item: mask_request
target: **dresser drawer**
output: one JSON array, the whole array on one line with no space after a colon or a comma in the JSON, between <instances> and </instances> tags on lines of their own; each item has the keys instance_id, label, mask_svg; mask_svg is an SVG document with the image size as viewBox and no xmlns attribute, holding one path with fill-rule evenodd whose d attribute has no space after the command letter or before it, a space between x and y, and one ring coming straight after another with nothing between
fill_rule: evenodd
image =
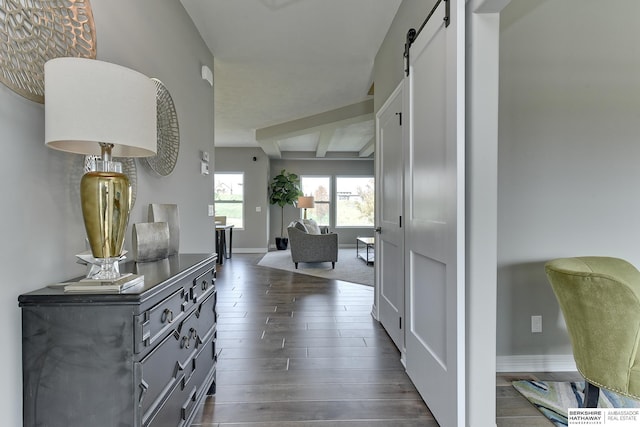
<instances>
[{"instance_id":1,"label":"dresser drawer","mask_svg":"<svg viewBox=\"0 0 640 427\"><path fill-rule=\"evenodd\" d=\"M191 315L168 336L141 361L139 372L140 378L136 381L141 390L141 398L139 402L139 409L143 416L143 421L149 420L168 397L169 391L176 387L176 383L182 380L185 370L190 367L190 361L197 351L196 344L198 338L194 335L196 315Z\"/></svg>"},{"instance_id":2,"label":"dresser drawer","mask_svg":"<svg viewBox=\"0 0 640 427\"><path fill-rule=\"evenodd\" d=\"M161 413L155 418L159 420L162 419L158 424L154 422L152 427L161 426L185 426L190 424L197 410L197 404L204 396L209 388L209 383L215 382L215 342L216 338L215 331L211 331L210 335L206 337L205 342L191 361L191 371L185 372L181 387L176 389L162 409Z\"/></svg>"},{"instance_id":3,"label":"dresser drawer","mask_svg":"<svg viewBox=\"0 0 640 427\"><path fill-rule=\"evenodd\" d=\"M203 347L204 340L210 340L210 333L211 327L207 328L201 327L202 316L199 309L205 307L211 311L211 302L215 303L215 292L197 308L179 323L175 325L175 329L142 360L139 372L140 377L137 382L142 390L139 408L144 420L154 417L152 416L168 397L169 391L175 387L175 382L180 380L185 375L191 377L193 373L193 358Z\"/></svg>"},{"instance_id":4,"label":"dresser drawer","mask_svg":"<svg viewBox=\"0 0 640 427\"><path fill-rule=\"evenodd\" d=\"M192 359L189 367L185 370L184 383L184 388L190 388L194 386L198 388L198 394L205 393L208 386L205 382L212 369L216 361L216 345L217 335L215 330L212 330L208 336L204 337L204 343L200 346L199 351Z\"/></svg>"},{"instance_id":5,"label":"dresser drawer","mask_svg":"<svg viewBox=\"0 0 640 427\"><path fill-rule=\"evenodd\" d=\"M212 294L208 295L207 299L198 306L195 312L197 319L196 325L199 335L203 336L207 335L209 330L213 328L216 324L217 316L216 311L217 297L217 293L215 290Z\"/></svg>"},{"instance_id":6,"label":"dresser drawer","mask_svg":"<svg viewBox=\"0 0 640 427\"><path fill-rule=\"evenodd\" d=\"M146 348L152 347L184 318L187 304L186 300L187 296L184 288L181 287L169 296L148 310L136 316L137 333L134 347L136 353L140 353Z\"/></svg>"},{"instance_id":7,"label":"dresser drawer","mask_svg":"<svg viewBox=\"0 0 640 427\"><path fill-rule=\"evenodd\" d=\"M171 396L154 416L150 420L142 426L149 427L182 427L187 425L184 420L184 416L194 410L197 400L197 390L193 389L189 390L177 387Z\"/></svg>"},{"instance_id":8,"label":"dresser drawer","mask_svg":"<svg viewBox=\"0 0 640 427\"><path fill-rule=\"evenodd\" d=\"M182 375L179 381L175 382L168 391L167 396L170 396L168 400L162 406L158 408L157 412L151 413L143 419L141 426L146 427L174 427L182 425L180 407L178 403L184 393L182 389Z\"/></svg>"},{"instance_id":9,"label":"dresser drawer","mask_svg":"<svg viewBox=\"0 0 640 427\"><path fill-rule=\"evenodd\" d=\"M192 285L189 289L189 298L194 305L198 304L203 301L210 294L215 290L215 270L211 270L204 273L193 279Z\"/></svg>"}]
</instances>

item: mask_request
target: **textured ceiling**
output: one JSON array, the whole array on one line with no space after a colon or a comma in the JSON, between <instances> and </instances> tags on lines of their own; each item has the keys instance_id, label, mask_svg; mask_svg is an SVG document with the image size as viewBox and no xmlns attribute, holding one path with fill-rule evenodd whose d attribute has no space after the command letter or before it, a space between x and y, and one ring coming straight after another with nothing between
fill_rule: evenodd
<instances>
[{"instance_id":1,"label":"textured ceiling","mask_svg":"<svg viewBox=\"0 0 640 427\"><path fill-rule=\"evenodd\" d=\"M372 105L363 106L362 102L372 98L368 93L371 86L374 58L402 0L181 0L214 56L215 120L215 145L225 147L260 146L272 157L281 157L307 155L311 157L329 157L333 151L341 156L368 157L374 134ZM344 108L356 104L359 108Z\"/></svg>"}]
</instances>

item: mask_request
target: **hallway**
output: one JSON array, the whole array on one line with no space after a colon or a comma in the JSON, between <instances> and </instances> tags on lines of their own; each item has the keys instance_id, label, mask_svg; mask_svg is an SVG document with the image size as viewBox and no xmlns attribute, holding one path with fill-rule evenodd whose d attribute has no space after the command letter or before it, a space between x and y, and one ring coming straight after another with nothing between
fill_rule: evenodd
<instances>
[{"instance_id":1,"label":"hallway","mask_svg":"<svg viewBox=\"0 0 640 427\"><path fill-rule=\"evenodd\" d=\"M256 266L261 255L235 255L226 261L217 273L218 305L218 337L217 394L206 400L194 425L223 427L232 426L274 427L301 426L360 426L437 427L436 423L405 373L397 350L382 328L371 316L374 287L329 280Z\"/></svg>"},{"instance_id":2,"label":"hallway","mask_svg":"<svg viewBox=\"0 0 640 427\"><path fill-rule=\"evenodd\" d=\"M370 315L374 288L257 266L261 254L236 254L219 268L217 276L218 302L218 337L217 394L205 400L193 425L208 427L321 427L326 426L349 427L434 427L438 426L404 371L399 353L384 330ZM542 414L511 387L510 380L532 378L532 374L498 374L497 389L497 427L540 427L553 425ZM580 377L575 373L536 373L533 377L544 380L574 380Z\"/></svg>"}]
</instances>

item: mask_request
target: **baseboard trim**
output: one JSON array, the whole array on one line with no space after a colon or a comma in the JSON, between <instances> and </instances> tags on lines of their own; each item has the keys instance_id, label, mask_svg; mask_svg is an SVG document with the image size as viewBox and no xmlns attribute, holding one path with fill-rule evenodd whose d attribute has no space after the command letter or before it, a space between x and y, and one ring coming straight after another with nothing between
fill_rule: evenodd
<instances>
[{"instance_id":1,"label":"baseboard trim","mask_svg":"<svg viewBox=\"0 0 640 427\"><path fill-rule=\"evenodd\" d=\"M375 302L372 306L371 314L374 319L379 322L378 315L378 310L376 305Z\"/></svg>"},{"instance_id":2,"label":"baseboard trim","mask_svg":"<svg viewBox=\"0 0 640 427\"><path fill-rule=\"evenodd\" d=\"M268 248L233 248L233 253L251 254L256 253L266 253L268 252Z\"/></svg>"},{"instance_id":3,"label":"baseboard trim","mask_svg":"<svg viewBox=\"0 0 640 427\"><path fill-rule=\"evenodd\" d=\"M356 248L356 244L345 243L343 244L338 244L338 247L342 249L345 248L351 248L355 249ZM276 245L274 244L270 244L269 247L270 249L274 250L276 249ZM235 248L234 251L236 251ZM265 251L266 253L266 250Z\"/></svg>"},{"instance_id":4,"label":"baseboard trim","mask_svg":"<svg viewBox=\"0 0 640 427\"><path fill-rule=\"evenodd\" d=\"M515 356L497 356L496 372L550 372L577 371L573 355L519 355Z\"/></svg>"},{"instance_id":5,"label":"baseboard trim","mask_svg":"<svg viewBox=\"0 0 640 427\"><path fill-rule=\"evenodd\" d=\"M349 249L353 248L354 249L356 248L356 244L354 243L338 243L338 248L341 249ZM275 244L271 243L270 245L269 243L269 249L275 250L276 249L277 249ZM262 251L267 252L269 252L265 249ZM236 252L235 248L233 251Z\"/></svg>"}]
</instances>

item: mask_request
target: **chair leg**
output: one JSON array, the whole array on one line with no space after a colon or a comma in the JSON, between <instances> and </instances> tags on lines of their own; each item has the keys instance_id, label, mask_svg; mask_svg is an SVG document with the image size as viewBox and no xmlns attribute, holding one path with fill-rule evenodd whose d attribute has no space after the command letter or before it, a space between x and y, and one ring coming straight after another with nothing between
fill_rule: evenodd
<instances>
[{"instance_id":1,"label":"chair leg","mask_svg":"<svg viewBox=\"0 0 640 427\"><path fill-rule=\"evenodd\" d=\"M298 269L298 263L297 262L293 264L295 264L295 269Z\"/></svg>"},{"instance_id":2,"label":"chair leg","mask_svg":"<svg viewBox=\"0 0 640 427\"><path fill-rule=\"evenodd\" d=\"M585 396L583 404L583 408L594 408L598 407L598 403L600 390L598 386L596 386L586 381L585 384Z\"/></svg>"},{"instance_id":3,"label":"chair leg","mask_svg":"<svg viewBox=\"0 0 640 427\"><path fill-rule=\"evenodd\" d=\"M332 262L332 269L335 269L335 262Z\"/></svg>"}]
</instances>

